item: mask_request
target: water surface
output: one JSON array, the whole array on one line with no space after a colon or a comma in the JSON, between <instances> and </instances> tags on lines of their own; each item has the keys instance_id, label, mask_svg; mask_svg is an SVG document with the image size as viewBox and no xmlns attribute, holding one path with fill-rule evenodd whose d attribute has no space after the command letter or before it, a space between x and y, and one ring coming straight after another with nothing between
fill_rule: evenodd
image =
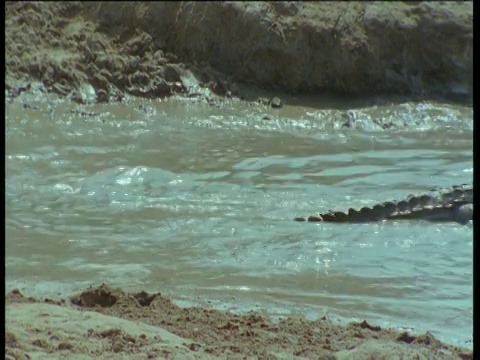
<instances>
[{"instance_id":1,"label":"water surface","mask_svg":"<svg viewBox=\"0 0 480 360\"><path fill-rule=\"evenodd\" d=\"M473 112L471 108L435 103L410 103L353 109L359 126L344 128L338 120L345 117L345 110L291 107L275 110L233 102L216 108L190 100L147 101L133 100L125 104L80 106L59 101L6 104L6 266L7 286L27 289L28 294L51 294L74 291L103 282L129 289L163 292L188 304L206 300L219 308L235 310L264 309L273 314L303 314L314 319L325 314L340 321L364 320L417 332L428 331L450 343L471 347L473 310L472 269L473 227L451 223L442 224L413 221L360 224L313 224L293 222L293 218L331 209L347 210L441 187L471 182L473 174L472 137ZM406 127L382 130L372 119L402 119Z\"/></svg>"}]
</instances>

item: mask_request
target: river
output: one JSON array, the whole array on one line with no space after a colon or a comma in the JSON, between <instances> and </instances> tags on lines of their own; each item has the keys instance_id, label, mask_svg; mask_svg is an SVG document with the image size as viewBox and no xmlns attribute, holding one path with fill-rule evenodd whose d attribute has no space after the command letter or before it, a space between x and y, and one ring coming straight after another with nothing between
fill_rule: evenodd
<instances>
[{"instance_id":1,"label":"river","mask_svg":"<svg viewBox=\"0 0 480 360\"><path fill-rule=\"evenodd\" d=\"M364 107L338 107L286 106L279 110L232 101L215 107L190 99L171 99L163 101L134 100L117 104L77 105L59 100L6 103L6 289L20 288L30 295L65 294L103 283L124 288L163 292L185 305L203 303L234 311L260 310L279 315L302 314L310 318L326 315L341 322L366 319L380 325L420 332L429 331L446 342L472 348L473 308L473 225L404 221L362 224L296 223L293 218L331 209L347 210L407 196L434 188L473 182L473 109L469 107L431 102L403 103ZM371 119L402 119L405 127L381 129ZM351 109L360 125L346 128L338 120L345 116L345 108Z\"/></svg>"}]
</instances>

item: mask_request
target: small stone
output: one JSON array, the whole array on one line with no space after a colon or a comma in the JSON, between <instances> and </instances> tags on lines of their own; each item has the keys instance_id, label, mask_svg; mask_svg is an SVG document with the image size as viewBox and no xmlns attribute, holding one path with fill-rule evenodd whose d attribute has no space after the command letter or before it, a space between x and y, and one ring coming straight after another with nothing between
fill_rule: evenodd
<instances>
[{"instance_id":1,"label":"small stone","mask_svg":"<svg viewBox=\"0 0 480 360\"><path fill-rule=\"evenodd\" d=\"M82 104L93 103L96 101L96 95L95 90L92 85L88 83L85 83L75 92L73 100L82 103Z\"/></svg>"},{"instance_id":2,"label":"small stone","mask_svg":"<svg viewBox=\"0 0 480 360\"><path fill-rule=\"evenodd\" d=\"M269 104L269 100L268 99L263 97L259 97L257 100L257 103L263 105L267 105Z\"/></svg>"},{"instance_id":3,"label":"small stone","mask_svg":"<svg viewBox=\"0 0 480 360\"><path fill-rule=\"evenodd\" d=\"M283 104L281 99L277 97L275 97L271 99L269 103L272 108L279 108L283 107Z\"/></svg>"},{"instance_id":4,"label":"small stone","mask_svg":"<svg viewBox=\"0 0 480 360\"><path fill-rule=\"evenodd\" d=\"M108 94L105 90L101 89L97 91L97 102L100 103L108 103L109 99L109 95Z\"/></svg>"}]
</instances>

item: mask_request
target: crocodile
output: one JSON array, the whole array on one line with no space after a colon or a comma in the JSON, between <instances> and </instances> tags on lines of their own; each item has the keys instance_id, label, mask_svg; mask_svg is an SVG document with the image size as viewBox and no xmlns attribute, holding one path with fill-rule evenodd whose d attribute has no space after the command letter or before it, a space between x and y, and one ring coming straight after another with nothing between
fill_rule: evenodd
<instances>
[{"instance_id":1,"label":"crocodile","mask_svg":"<svg viewBox=\"0 0 480 360\"><path fill-rule=\"evenodd\" d=\"M326 213L304 217L296 217L294 221L353 223L360 223L373 222L387 220L423 220L441 222L456 222L462 224L466 224L473 219L473 186L465 184L453 186L447 189L431 189L429 194L413 195L409 195L406 199L399 201L388 201L383 203L377 204L372 207L364 207L359 210L351 208L347 212L335 211L330 211Z\"/></svg>"}]
</instances>

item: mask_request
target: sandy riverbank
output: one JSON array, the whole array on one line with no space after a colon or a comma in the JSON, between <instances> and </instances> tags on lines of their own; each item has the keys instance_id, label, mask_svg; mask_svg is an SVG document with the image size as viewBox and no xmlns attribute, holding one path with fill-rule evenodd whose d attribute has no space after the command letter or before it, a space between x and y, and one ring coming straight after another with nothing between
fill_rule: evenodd
<instances>
[{"instance_id":1,"label":"sandy riverbank","mask_svg":"<svg viewBox=\"0 0 480 360\"><path fill-rule=\"evenodd\" d=\"M277 321L255 312L237 315L200 307L181 308L160 294L129 293L103 285L85 291L71 298L49 299L29 298L15 290L6 295L6 358L25 359L52 359L61 358L82 359L94 357L100 359L142 359L146 358L191 359L229 358L308 359L473 359L473 352L442 343L429 333L416 336L372 325L365 321L344 326L337 325L324 317L312 322L295 316Z\"/></svg>"}]
</instances>

